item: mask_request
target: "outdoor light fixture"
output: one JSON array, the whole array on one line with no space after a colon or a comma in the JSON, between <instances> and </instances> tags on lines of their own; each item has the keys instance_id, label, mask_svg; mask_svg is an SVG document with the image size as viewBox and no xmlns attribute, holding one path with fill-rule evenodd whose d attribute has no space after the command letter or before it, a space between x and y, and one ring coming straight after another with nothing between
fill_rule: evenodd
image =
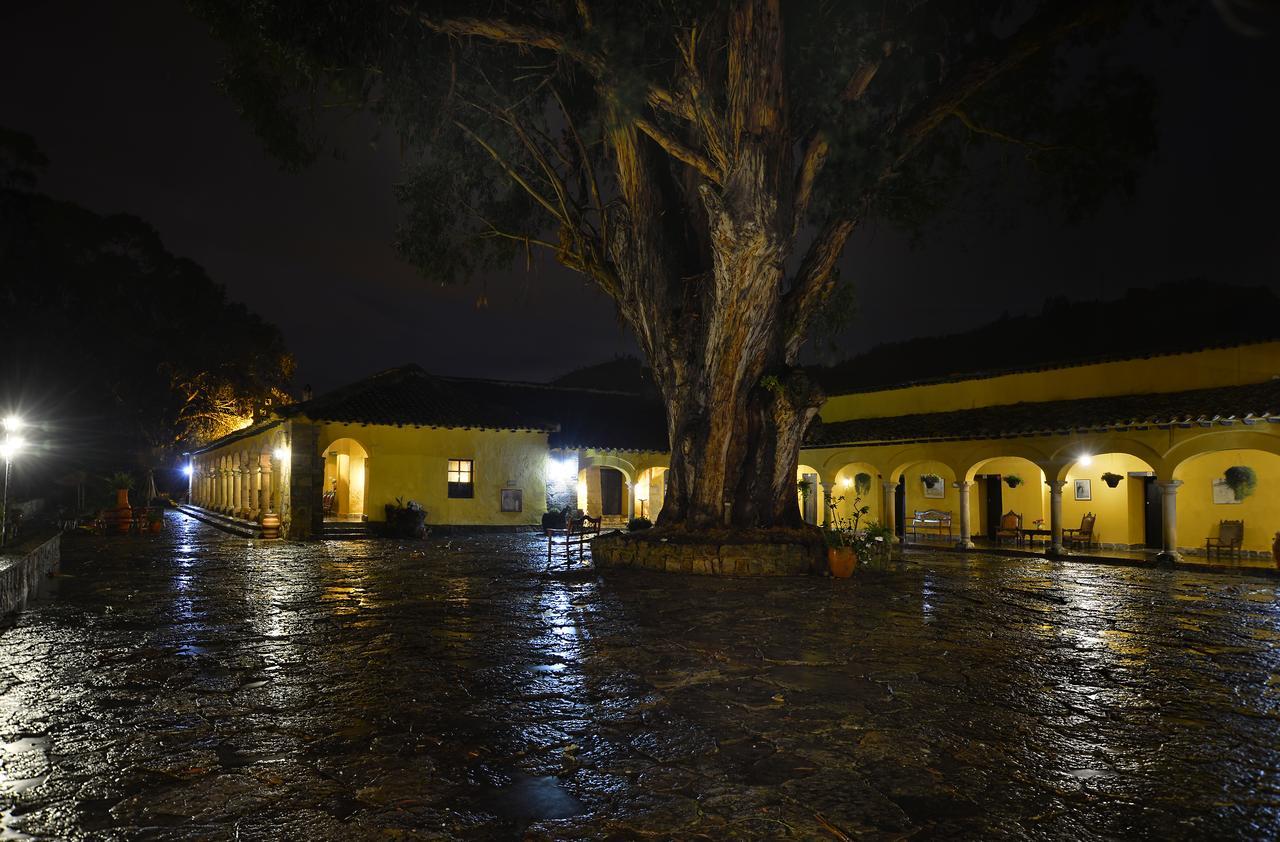
<instances>
[{"instance_id":1,"label":"outdoor light fixture","mask_svg":"<svg viewBox=\"0 0 1280 842\"><path fill-rule=\"evenodd\" d=\"M548 457L547 468L547 473L553 480L567 483L572 479L576 473L576 464L574 461L557 459L553 457Z\"/></svg>"},{"instance_id":2,"label":"outdoor light fixture","mask_svg":"<svg viewBox=\"0 0 1280 842\"><path fill-rule=\"evenodd\" d=\"M7 497L11 463L14 458L22 449L26 441L20 436L12 434L14 430L21 428L23 422L15 416L11 416L4 421L4 427L9 433L0 444L0 456L5 462L4 473L3 491L0 497L0 546L4 546L7 539Z\"/></svg>"},{"instance_id":3,"label":"outdoor light fixture","mask_svg":"<svg viewBox=\"0 0 1280 842\"><path fill-rule=\"evenodd\" d=\"M851 488L853 483L852 479L848 477L844 477L841 481L841 486L846 489Z\"/></svg>"},{"instance_id":4,"label":"outdoor light fixture","mask_svg":"<svg viewBox=\"0 0 1280 842\"><path fill-rule=\"evenodd\" d=\"M1079 464L1083 467L1089 467L1092 463L1092 457L1087 454L1083 454L1079 460Z\"/></svg>"},{"instance_id":5,"label":"outdoor light fixture","mask_svg":"<svg viewBox=\"0 0 1280 842\"><path fill-rule=\"evenodd\" d=\"M191 477L193 473L193 465L189 464L184 465L182 469L182 473L187 477Z\"/></svg>"},{"instance_id":6,"label":"outdoor light fixture","mask_svg":"<svg viewBox=\"0 0 1280 842\"><path fill-rule=\"evenodd\" d=\"M288 448L281 446L283 447L278 447L273 450L273 456L282 462L286 460L289 454Z\"/></svg>"}]
</instances>

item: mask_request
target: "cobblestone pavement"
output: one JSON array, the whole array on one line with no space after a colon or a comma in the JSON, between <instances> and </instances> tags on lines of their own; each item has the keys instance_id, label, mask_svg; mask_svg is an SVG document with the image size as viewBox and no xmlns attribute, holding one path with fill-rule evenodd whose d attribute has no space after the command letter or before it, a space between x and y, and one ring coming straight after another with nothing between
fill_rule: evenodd
<instances>
[{"instance_id":1,"label":"cobblestone pavement","mask_svg":"<svg viewBox=\"0 0 1280 842\"><path fill-rule=\"evenodd\" d=\"M1280 616L1276 582L1243 577L922 553L893 569L844 581L719 579L624 572L541 575L542 544L528 536L454 537L405 548L389 542L257 545L178 518L160 538L68 539L54 591L0 632L0 835L84 839L665 838L1275 838L1280 822Z\"/></svg>"}]
</instances>

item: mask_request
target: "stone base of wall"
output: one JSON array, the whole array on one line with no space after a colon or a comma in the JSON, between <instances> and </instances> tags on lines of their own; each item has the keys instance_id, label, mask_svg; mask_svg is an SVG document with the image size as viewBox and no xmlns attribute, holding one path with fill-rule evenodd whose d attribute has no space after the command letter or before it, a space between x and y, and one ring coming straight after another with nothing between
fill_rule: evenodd
<instances>
[{"instance_id":1,"label":"stone base of wall","mask_svg":"<svg viewBox=\"0 0 1280 842\"><path fill-rule=\"evenodd\" d=\"M826 573L826 550L821 540L790 542L717 542L713 539L705 543L658 539L621 534L611 534L594 539L591 543L593 561L598 568L622 567L701 575L768 576L794 576Z\"/></svg>"},{"instance_id":2,"label":"stone base of wall","mask_svg":"<svg viewBox=\"0 0 1280 842\"><path fill-rule=\"evenodd\" d=\"M60 560L60 533L54 535L36 546L18 554L0 556L0 616L21 609L30 595L36 592L40 583L57 565Z\"/></svg>"}]
</instances>

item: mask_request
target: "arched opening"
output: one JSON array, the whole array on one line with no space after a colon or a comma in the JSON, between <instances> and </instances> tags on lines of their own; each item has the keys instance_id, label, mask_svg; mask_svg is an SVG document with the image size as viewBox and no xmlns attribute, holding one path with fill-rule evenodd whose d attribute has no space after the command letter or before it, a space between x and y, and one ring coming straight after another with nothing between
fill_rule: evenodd
<instances>
[{"instance_id":1,"label":"arched opening","mask_svg":"<svg viewBox=\"0 0 1280 842\"><path fill-rule=\"evenodd\" d=\"M841 467L835 474L834 488L832 492L834 515L844 525L852 521L856 508L867 507L869 511L861 517L860 526L864 528L872 523L884 523L883 500L880 475L872 465L864 462L852 462Z\"/></svg>"},{"instance_id":2,"label":"arched opening","mask_svg":"<svg viewBox=\"0 0 1280 842\"><path fill-rule=\"evenodd\" d=\"M945 463L933 459L907 464L891 474L899 480L896 503L899 511L894 521L898 532L906 542L953 542L960 533L959 502L954 485L956 479L955 472ZM949 526L934 516L924 516L929 511L951 515Z\"/></svg>"},{"instance_id":3,"label":"arched opening","mask_svg":"<svg viewBox=\"0 0 1280 842\"><path fill-rule=\"evenodd\" d=\"M797 468L797 500L803 520L807 523L816 525L821 523L821 512L823 507L821 482L819 472L813 467L801 464Z\"/></svg>"},{"instance_id":4,"label":"arched opening","mask_svg":"<svg viewBox=\"0 0 1280 842\"><path fill-rule=\"evenodd\" d=\"M635 507L635 516L646 518L651 521L656 521L658 515L661 511L665 498L667 478L667 467L653 467L645 470L640 473L634 487Z\"/></svg>"},{"instance_id":5,"label":"arched opening","mask_svg":"<svg viewBox=\"0 0 1280 842\"><path fill-rule=\"evenodd\" d=\"M1127 549L1160 548L1162 544L1162 524L1160 494L1154 468L1146 460L1127 453L1111 452L1095 454L1080 453L1061 475L1066 481L1062 491L1062 522L1064 529L1081 529L1085 516L1094 515L1092 532L1087 541L1088 545L1111 549Z\"/></svg>"},{"instance_id":6,"label":"arched opening","mask_svg":"<svg viewBox=\"0 0 1280 842\"><path fill-rule=\"evenodd\" d=\"M1177 543L1180 548L1202 551L1207 538L1218 536L1222 521L1243 521L1243 551L1269 552L1275 533L1280 529L1280 456L1265 451L1250 449L1231 449L1204 453L1183 460L1173 471L1173 479L1183 481L1176 494L1177 514Z\"/></svg>"},{"instance_id":7,"label":"arched opening","mask_svg":"<svg viewBox=\"0 0 1280 842\"><path fill-rule=\"evenodd\" d=\"M630 499L630 485L626 474L620 469L604 465L589 465L579 470L579 504L587 515L594 518L601 518L603 523L616 526L625 523L629 517L628 506Z\"/></svg>"},{"instance_id":8,"label":"arched opening","mask_svg":"<svg viewBox=\"0 0 1280 842\"><path fill-rule=\"evenodd\" d=\"M1049 538L1048 490L1043 470L1033 461L1019 456L1000 456L984 460L971 468L968 474L973 484L970 489L970 531L975 539L998 544L1047 542ZM1021 528L1028 531L1018 535L1009 534L1008 525L1002 529L1002 520L1009 514L1016 515Z\"/></svg>"},{"instance_id":9,"label":"arched opening","mask_svg":"<svg viewBox=\"0 0 1280 842\"><path fill-rule=\"evenodd\" d=\"M365 503L368 479L367 472L368 453L360 443L350 438L340 438L324 449L324 487L323 506L325 518L329 520L363 520L365 515Z\"/></svg>"}]
</instances>

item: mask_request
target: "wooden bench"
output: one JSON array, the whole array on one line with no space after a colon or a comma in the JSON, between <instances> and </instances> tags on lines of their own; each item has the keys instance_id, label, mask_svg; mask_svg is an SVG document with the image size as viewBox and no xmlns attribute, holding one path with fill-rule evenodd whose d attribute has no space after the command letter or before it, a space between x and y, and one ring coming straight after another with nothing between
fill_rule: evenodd
<instances>
[{"instance_id":1,"label":"wooden bench","mask_svg":"<svg viewBox=\"0 0 1280 842\"><path fill-rule=\"evenodd\" d=\"M573 548L576 546L580 563L585 561L585 552L586 542L600 534L601 518L584 517L569 519L565 528L546 528L545 533L548 541L547 548L547 570L551 570L554 547L561 546L564 550L565 567L571 564Z\"/></svg>"},{"instance_id":2,"label":"wooden bench","mask_svg":"<svg viewBox=\"0 0 1280 842\"><path fill-rule=\"evenodd\" d=\"M931 510L915 510L907 530L913 539L917 538L921 531L941 537L945 534L948 539L952 538L952 515L951 511Z\"/></svg>"}]
</instances>

